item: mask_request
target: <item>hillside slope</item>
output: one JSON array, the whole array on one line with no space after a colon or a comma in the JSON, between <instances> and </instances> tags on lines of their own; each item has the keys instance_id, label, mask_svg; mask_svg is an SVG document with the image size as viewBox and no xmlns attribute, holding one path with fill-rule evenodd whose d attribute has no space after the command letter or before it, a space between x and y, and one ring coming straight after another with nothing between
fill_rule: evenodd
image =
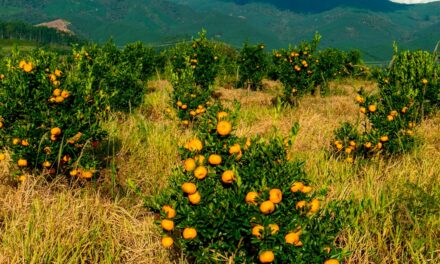
<instances>
[{"instance_id":1,"label":"hillside slope","mask_svg":"<svg viewBox=\"0 0 440 264\"><path fill-rule=\"evenodd\" d=\"M402 5L383 0L368 1L364 0L349 1L345 0L319 1L295 1L261 0L257 1L229 0L89 0L82 1L68 0L22 1L0 0L0 19L9 20L22 20L36 24L61 18L71 22L70 28L75 32L92 40L102 42L111 37L119 45L139 40L157 45L182 39L188 39L203 27L207 29L211 36L239 47L244 40L265 42L270 48L277 48L309 38L318 30L323 36L322 45L343 48L361 48L367 60L384 60L390 56L392 41L398 41L403 47L432 49L440 38L440 31L437 26L440 22L440 2L420 5Z\"/></svg>"}]
</instances>

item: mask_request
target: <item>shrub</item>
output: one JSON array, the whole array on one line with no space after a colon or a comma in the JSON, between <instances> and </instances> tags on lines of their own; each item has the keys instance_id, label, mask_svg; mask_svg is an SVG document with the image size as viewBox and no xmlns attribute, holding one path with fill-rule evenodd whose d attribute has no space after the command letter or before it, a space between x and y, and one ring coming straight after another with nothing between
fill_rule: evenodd
<instances>
[{"instance_id":1,"label":"shrub","mask_svg":"<svg viewBox=\"0 0 440 264\"><path fill-rule=\"evenodd\" d=\"M141 80L146 81L159 71L163 70L164 66L164 58L157 53L153 48L145 46L142 42L137 42L135 43L127 44L124 48L121 53L121 61L125 67L128 67L132 73L136 75L136 78Z\"/></svg>"},{"instance_id":2,"label":"shrub","mask_svg":"<svg viewBox=\"0 0 440 264\"><path fill-rule=\"evenodd\" d=\"M182 121L182 125L188 126L193 121L198 117L205 113L207 108L212 104L211 96L212 90L213 92L212 86L206 89L196 85L196 83L193 70L189 67L180 70L182 71L178 74L174 74L172 81L173 86L172 101L173 106L176 108L178 118Z\"/></svg>"},{"instance_id":3,"label":"shrub","mask_svg":"<svg viewBox=\"0 0 440 264\"><path fill-rule=\"evenodd\" d=\"M122 60L122 52L112 43L108 43L102 46L94 45L81 47L81 49L74 49L74 60L71 61L72 73L71 80L78 86L86 87L94 98L90 99L105 105L97 107L106 107L116 111L128 112L133 108L137 107L142 101L145 90L145 85L138 79L142 76L135 72L137 66L131 61L126 61Z\"/></svg>"},{"instance_id":4,"label":"shrub","mask_svg":"<svg viewBox=\"0 0 440 264\"><path fill-rule=\"evenodd\" d=\"M199 34L199 37L193 40L190 46L184 43L178 44L169 51L169 59L173 68L173 73L178 75L185 74L184 72L188 66L193 70L195 85L199 86L204 89L207 89L214 84L218 72L219 58L216 52L216 47L215 43L208 40L206 36L206 31L202 30Z\"/></svg>"},{"instance_id":5,"label":"shrub","mask_svg":"<svg viewBox=\"0 0 440 264\"><path fill-rule=\"evenodd\" d=\"M246 87L249 89L255 90L261 87L261 81L265 76L267 72L268 68L268 57L264 50L265 47L263 43L255 45L250 45L246 42L243 47L240 51L239 60L239 67L240 77L238 85L240 87Z\"/></svg>"},{"instance_id":6,"label":"shrub","mask_svg":"<svg viewBox=\"0 0 440 264\"><path fill-rule=\"evenodd\" d=\"M201 263L234 262L239 263L274 262L281 263L320 263L339 254L334 245L334 239L339 227L339 222L335 220L336 215L327 210L322 210L318 197L324 194L311 186L303 169L303 162L288 161L286 148L292 141L276 137L267 142L260 138L239 138L232 133L234 116L216 105L203 117L197 137L191 140L181 148L182 166L177 167L170 183L170 187L146 205L151 208L161 212L161 219L158 223L164 231L162 243L167 249L174 245L183 251L191 262Z\"/></svg>"},{"instance_id":7,"label":"shrub","mask_svg":"<svg viewBox=\"0 0 440 264\"><path fill-rule=\"evenodd\" d=\"M90 178L95 174L99 162L94 158L93 149L105 135L98 122L98 114L102 111L99 102L94 102L92 98L99 99L95 95L95 91L83 86L76 85L71 79L74 74L70 71L66 64L59 61L57 54L37 50L28 55L22 57L17 51L2 61L7 67L0 81L0 148L11 152L15 170L14 174L20 181L25 179L24 173L41 172L50 176L61 174Z\"/></svg>"},{"instance_id":8,"label":"shrub","mask_svg":"<svg viewBox=\"0 0 440 264\"><path fill-rule=\"evenodd\" d=\"M435 61L435 57L428 52L420 51L411 52L406 50L397 55L397 48L391 66L380 71L378 75L379 92L367 95L361 90L356 99L363 117L362 126L363 130L358 133L357 125L345 124L339 129L335 131L336 138L332 145L334 151L348 161L352 163L357 155L366 157L383 154L390 155L409 151L415 146L416 140L414 136L416 126L423 118L426 111L431 111L438 103L439 89L438 82L439 67Z\"/></svg>"},{"instance_id":9,"label":"shrub","mask_svg":"<svg viewBox=\"0 0 440 264\"><path fill-rule=\"evenodd\" d=\"M214 53L215 50L213 44L206 39L206 32L202 31L199 35L199 38L194 40L190 48L182 44L176 46L172 52L171 63L173 66L172 85L173 84L172 104L177 108L178 116L183 125L189 125L196 117L201 115L206 112L206 108L212 104L211 99L211 94L213 90L213 84L217 74L219 58Z\"/></svg>"},{"instance_id":10,"label":"shrub","mask_svg":"<svg viewBox=\"0 0 440 264\"><path fill-rule=\"evenodd\" d=\"M281 49L274 52L273 62L275 66L277 76L284 86L284 100L291 103L297 103L299 98L307 94L315 94L315 88L322 82L322 78L319 72L317 72L317 64L318 62L315 56L315 53L321 37L319 34L315 34L314 39L310 42L302 42L300 45L286 49Z\"/></svg>"}]
</instances>

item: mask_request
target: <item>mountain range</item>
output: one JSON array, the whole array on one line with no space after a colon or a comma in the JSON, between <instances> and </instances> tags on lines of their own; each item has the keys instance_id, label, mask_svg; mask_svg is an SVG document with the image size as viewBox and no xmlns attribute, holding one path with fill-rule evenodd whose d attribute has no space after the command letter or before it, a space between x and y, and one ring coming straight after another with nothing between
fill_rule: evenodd
<instances>
[{"instance_id":1,"label":"mountain range","mask_svg":"<svg viewBox=\"0 0 440 264\"><path fill-rule=\"evenodd\" d=\"M34 24L38 24L57 19L64 19L70 22L70 30L93 41L102 42L111 38L119 45L139 40L158 46L184 39L189 39L204 27L211 37L228 43L239 48L245 40L252 42L265 42L269 48L280 48L311 38L317 30L322 36L322 47L335 47L345 49L361 49L366 60L387 60L391 54L393 41L397 41L402 48L433 50L440 37L440 2L415 5L404 5L385 0L218 0L40 0L0 0L0 20L20 20Z\"/></svg>"}]
</instances>

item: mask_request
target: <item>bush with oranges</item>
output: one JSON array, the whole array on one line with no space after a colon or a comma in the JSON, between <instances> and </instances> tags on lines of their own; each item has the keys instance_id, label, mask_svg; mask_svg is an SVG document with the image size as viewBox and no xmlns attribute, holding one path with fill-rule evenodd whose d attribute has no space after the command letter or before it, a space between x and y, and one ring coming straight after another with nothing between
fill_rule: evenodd
<instances>
[{"instance_id":1,"label":"bush with oranges","mask_svg":"<svg viewBox=\"0 0 440 264\"><path fill-rule=\"evenodd\" d=\"M238 83L238 87L242 87L251 89L255 90L261 87L261 83L267 72L269 65L269 58L265 51L264 52L265 44L261 43L255 45L251 45L245 42L242 48L238 59L240 78Z\"/></svg>"},{"instance_id":2,"label":"bush with oranges","mask_svg":"<svg viewBox=\"0 0 440 264\"><path fill-rule=\"evenodd\" d=\"M302 42L300 45L283 49L277 50L273 52L273 62L275 66L277 78L284 84L284 92L283 99L291 103L297 103L299 98L307 94L314 94L317 86L321 84L322 80L322 76L317 70L317 65L318 61L315 53L321 37L319 34L315 34L314 39L310 42Z\"/></svg>"},{"instance_id":3,"label":"bush with oranges","mask_svg":"<svg viewBox=\"0 0 440 264\"><path fill-rule=\"evenodd\" d=\"M335 131L336 137L332 145L334 152L349 162L353 162L356 156L374 156L382 154L390 155L410 151L416 144L415 129L425 114L435 108L439 94L439 67L435 61L435 56L423 51L405 51L394 56L392 64L378 74L379 88L378 92L373 94L366 94L362 89L355 99L359 107L361 118L362 131L358 131L359 124L345 124Z\"/></svg>"},{"instance_id":4,"label":"bush with oranges","mask_svg":"<svg viewBox=\"0 0 440 264\"><path fill-rule=\"evenodd\" d=\"M261 138L241 138L234 135L234 114L224 110L220 105L214 105L202 119L197 136L190 140L180 149L182 164L176 170L170 181L170 186L152 201L147 203L148 207L160 212L161 217L158 223L163 231L162 245L166 248L175 247L182 250L191 262L200 263L234 262L239 263L322 263L331 259L337 263L342 254L335 246L334 241L340 225L336 214L324 208L323 192L312 186L302 168L303 162L288 161L287 148L291 143L291 139L274 138L267 142Z\"/></svg>"},{"instance_id":5,"label":"bush with oranges","mask_svg":"<svg viewBox=\"0 0 440 264\"><path fill-rule=\"evenodd\" d=\"M98 123L97 113L101 111L92 101L87 99L94 96L94 92L77 85L70 79L72 74L66 64L59 60L57 54L37 50L26 56L14 51L11 56L3 59L2 64L6 65L6 70L1 73L3 77L0 81L0 151L3 156L7 150L12 156L14 175L20 180L25 179L24 174L38 172L51 176L58 174L64 174L84 178L92 178L96 171L97 163L93 154L93 149L105 135Z\"/></svg>"}]
</instances>

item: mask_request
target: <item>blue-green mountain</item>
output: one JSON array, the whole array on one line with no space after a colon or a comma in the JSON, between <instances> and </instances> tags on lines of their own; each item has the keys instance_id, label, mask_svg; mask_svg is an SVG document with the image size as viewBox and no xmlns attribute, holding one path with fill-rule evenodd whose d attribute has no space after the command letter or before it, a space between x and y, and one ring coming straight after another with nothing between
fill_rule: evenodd
<instances>
[{"instance_id":1,"label":"blue-green mountain","mask_svg":"<svg viewBox=\"0 0 440 264\"><path fill-rule=\"evenodd\" d=\"M101 43L111 38L119 45L139 40L158 46L184 39L189 39L203 28L207 29L211 37L238 47L246 40L253 42L264 42L271 48L285 47L305 39L310 39L317 30L322 36L322 47L334 47L346 49L360 49L367 60L387 60L391 54L393 41L397 41L404 48L432 50L440 39L440 2L415 5L403 5L384 0L167 0L12 0L0 0L0 20L18 20L36 24L61 18L71 22L70 29L81 36Z\"/></svg>"}]
</instances>

